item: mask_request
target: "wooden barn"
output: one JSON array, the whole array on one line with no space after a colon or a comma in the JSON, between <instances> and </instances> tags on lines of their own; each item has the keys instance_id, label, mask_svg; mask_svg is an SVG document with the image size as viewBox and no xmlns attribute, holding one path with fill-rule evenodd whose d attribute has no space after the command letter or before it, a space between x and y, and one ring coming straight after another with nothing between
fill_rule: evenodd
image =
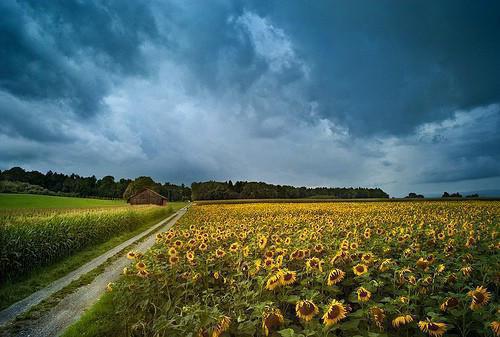
<instances>
[{"instance_id":1,"label":"wooden barn","mask_svg":"<svg viewBox=\"0 0 500 337\"><path fill-rule=\"evenodd\" d=\"M168 199L156 192L148 188L145 188L128 198L126 201L132 205L147 204L154 204L162 206L167 205Z\"/></svg>"}]
</instances>

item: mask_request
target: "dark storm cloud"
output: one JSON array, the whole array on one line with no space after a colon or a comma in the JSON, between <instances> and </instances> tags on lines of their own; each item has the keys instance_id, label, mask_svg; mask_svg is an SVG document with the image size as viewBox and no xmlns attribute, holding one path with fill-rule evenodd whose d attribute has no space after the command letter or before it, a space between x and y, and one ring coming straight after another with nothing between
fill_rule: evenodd
<instances>
[{"instance_id":1,"label":"dark storm cloud","mask_svg":"<svg viewBox=\"0 0 500 337\"><path fill-rule=\"evenodd\" d=\"M484 179L499 176L500 87L500 3L496 1L317 1L313 2L229 1L8 1L0 2L0 168L26 163L36 168L75 170L83 174L151 175L158 179L182 182L210 179L256 179L280 183L318 185L381 185L395 192L418 185Z\"/></svg>"},{"instance_id":2,"label":"dark storm cloud","mask_svg":"<svg viewBox=\"0 0 500 337\"><path fill-rule=\"evenodd\" d=\"M316 82L311 92L322 104L321 112L326 116L340 118L348 124L352 132L361 135L377 133L406 133L420 123L446 118L456 109L467 109L500 101L500 45L498 41L500 29L500 1L376 1L355 1L333 2L310 2L306 8L302 2L267 3L261 13L270 17L293 36L301 53L315 65L312 70Z\"/></svg>"},{"instance_id":3,"label":"dark storm cloud","mask_svg":"<svg viewBox=\"0 0 500 337\"><path fill-rule=\"evenodd\" d=\"M145 3L116 1L99 2L83 1L35 1L19 2L7 0L0 3L1 18L0 23L0 89L28 100L43 100L66 101L79 115L88 116L97 113L102 105L102 97L108 92L112 75L142 74L147 71L147 66L142 63L140 47L143 42L157 37L157 32L150 8Z\"/></svg>"}]
</instances>

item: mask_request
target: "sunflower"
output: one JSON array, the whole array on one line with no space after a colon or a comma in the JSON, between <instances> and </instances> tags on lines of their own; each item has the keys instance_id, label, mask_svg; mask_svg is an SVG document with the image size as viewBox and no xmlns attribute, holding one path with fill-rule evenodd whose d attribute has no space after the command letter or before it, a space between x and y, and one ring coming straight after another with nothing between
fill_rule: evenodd
<instances>
[{"instance_id":1,"label":"sunflower","mask_svg":"<svg viewBox=\"0 0 500 337\"><path fill-rule=\"evenodd\" d=\"M360 276L368 272L368 267L366 265L362 264L357 264L357 265L353 267L353 271L356 276Z\"/></svg>"},{"instance_id":2,"label":"sunflower","mask_svg":"<svg viewBox=\"0 0 500 337\"><path fill-rule=\"evenodd\" d=\"M223 249L219 248L217 248L215 252L215 257L220 258L224 257L226 253L225 252Z\"/></svg>"},{"instance_id":3,"label":"sunflower","mask_svg":"<svg viewBox=\"0 0 500 337\"><path fill-rule=\"evenodd\" d=\"M371 297L371 292L364 288L365 287L360 287L357 291L357 293L358 301L363 302L367 302Z\"/></svg>"},{"instance_id":4,"label":"sunflower","mask_svg":"<svg viewBox=\"0 0 500 337\"><path fill-rule=\"evenodd\" d=\"M278 255L276 258L276 263L275 263L278 268L282 266L283 262L283 255Z\"/></svg>"},{"instance_id":5,"label":"sunflower","mask_svg":"<svg viewBox=\"0 0 500 337\"><path fill-rule=\"evenodd\" d=\"M106 291L108 292L112 292L114 284L115 283L109 282L106 287Z\"/></svg>"},{"instance_id":6,"label":"sunflower","mask_svg":"<svg viewBox=\"0 0 500 337\"><path fill-rule=\"evenodd\" d=\"M491 322L490 326L495 336L498 337L500 336L500 322L496 321L492 321L494 322Z\"/></svg>"},{"instance_id":7,"label":"sunflower","mask_svg":"<svg viewBox=\"0 0 500 337\"><path fill-rule=\"evenodd\" d=\"M226 316L222 316L222 317L218 323L214 328L212 332L212 337L218 337L223 333L228 330L228 329L230 325L231 321L230 317Z\"/></svg>"},{"instance_id":8,"label":"sunflower","mask_svg":"<svg viewBox=\"0 0 500 337\"><path fill-rule=\"evenodd\" d=\"M447 297L444 302L440 305L440 310L444 312L446 312L448 309L456 307L459 303L459 301L457 298L453 297Z\"/></svg>"},{"instance_id":9,"label":"sunflower","mask_svg":"<svg viewBox=\"0 0 500 337\"><path fill-rule=\"evenodd\" d=\"M290 245L291 242L291 238L290 237L286 237L284 240L284 244L286 245Z\"/></svg>"},{"instance_id":10,"label":"sunflower","mask_svg":"<svg viewBox=\"0 0 500 337\"><path fill-rule=\"evenodd\" d=\"M186 258L189 262L193 262L195 257L194 252L192 251L188 251L186 254Z\"/></svg>"},{"instance_id":11,"label":"sunflower","mask_svg":"<svg viewBox=\"0 0 500 337\"><path fill-rule=\"evenodd\" d=\"M307 322L311 320L313 317L319 313L319 310L317 306L310 300L304 300L296 303L296 314L298 318L302 319Z\"/></svg>"},{"instance_id":12,"label":"sunflower","mask_svg":"<svg viewBox=\"0 0 500 337\"><path fill-rule=\"evenodd\" d=\"M206 251L208 247L206 243L204 242L203 242L198 246L200 247L198 247L200 251Z\"/></svg>"},{"instance_id":13,"label":"sunflower","mask_svg":"<svg viewBox=\"0 0 500 337\"><path fill-rule=\"evenodd\" d=\"M357 243L356 242L352 242L350 245L350 249L355 250L359 247Z\"/></svg>"},{"instance_id":14,"label":"sunflower","mask_svg":"<svg viewBox=\"0 0 500 337\"><path fill-rule=\"evenodd\" d=\"M147 277L149 274L147 270L143 269L141 271L140 269L137 273L138 276L143 277Z\"/></svg>"},{"instance_id":15,"label":"sunflower","mask_svg":"<svg viewBox=\"0 0 500 337\"><path fill-rule=\"evenodd\" d=\"M402 315L398 316L392 320L392 325L394 328L398 328L403 325L405 325L412 322L413 320L412 316L408 314L404 315Z\"/></svg>"},{"instance_id":16,"label":"sunflower","mask_svg":"<svg viewBox=\"0 0 500 337\"><path fill-rule=\"evenodd\" d=\"M365 254L364 255L363 253L362 258L361 258L364 263L369 264L372 262L373 256L372 254L368 253Z\"/></svg>"},{"instance_id":17,"label":"sunflower","mask_svg":"<svg viewBox=\"0 0 500 337\"><path fill-rule=\"evenodd\" d=\"M448 326L444 323L433 322L428 319L425 321L419 321L418 325L421 331L427 333L431 336L435 337L439 337L443 335L446 331L447 327Z\"/></svg>"},{"instance_id":18,"label":"sunflower","mask_svg":"<svg viewBox=\"0 0 500 337\"><path fill-rule=\"evenodd\" d=\"M471 266L464 266L461 270L462 274L467 277L468 276L471 274L473 270Z\"/></svg>"},{"instance_id":19,"label":"sunflower","mask_svg":"<svg viewBox=\"0 0 500 337\"><path fill-rule=\"evenodd\" d=\"M331 286L336 284L340 282L344 279L345 275L345 272L339 269L335 269L331 270L328 276L327 283L328 286Z\"/></svg>"},{"instance_id":20,"label":"sunflower","mask_svg":"<svg viewBox=\"0 0 500 337\"><path fill-rule=\"evenodd\" d=\"M385 314L384 310L378 307L372 307L369 312L372 319L375 324L379 329L383 329L383 323L385 318Z\"/></svg>"},{"instance_id":21,"label":"sunflower","mask_svg":"<svg viewBox=\"0 0 500 337\"><path fill-rule=\"evenodd\" d=\"M237 252L239 248L239 245L236 241L234 244L233 242L230 246L229 250L233 253Z\"/></svg>"},{"instance_id":22,"label":"sunflower","mask_svg":"<svg viewBox=\"0 0 500 337\"><path fill-rule=\"evenodd\" d=\"M275 264L274 265L274 260L271 258L265 258L263 264L265 269L269 270L273 268L274 268Z\"/></svg>"},{"instance_id":23,"label":"sunflower","mask_svg":"<svg viewBox=\"0 0 500 337\"><path fill-rule=\"evenodd\" d=\"M384 272L390 269L390 267L392 264L392 260L390 259L384 259L380 265L379 267L379 271Z\"/></svg>"},{"instance_id":24,"label":"sunflower","mask_svg":"<svg viewBox=\"0 0 500 337\"><path fill-rule=\"evenodd\" d=\"M429 267L430 263L428 260L421 257L421 259L420 257L416 263L417 266L422 269L425 270Z\"/></svg>"},{"instance_id":25,"label":"sunflower","mask_svg":"<svg viewBox=\"0 0 500 337\"><path fill-rule=\"evenodd\" d=\"M329 306L328 309L322 317L325 325L330 326L335 324L346 317L347 311L345 306L340 302L336 300L333 300Z\"/></svg>"},{"instance_id":26,"label":"sunflower","mask_svg":"<svg viewBox=\"0 0 500 337\"><path fill-rule=\"evenodd\" d=\"M136 258L136 253L132 251L131 251L127 253L127 258L131 260Z\"/></svg>"},{"instance_id":27,"label":"sunflower","mask_svg":"<svg viewBox=\"0 0 500 337\"><path fill-rule=\"evenodd\" d=\"M307 271L315 270L319 270L321 272L323 271L322 267L324 262L318 258L316 257L315 257L308 259L306 262L306 267Z\"/></svg>"},{"instance_id":28,"label":"sunflower","mask_svg":"<svg viewBox=\"0 0 500 337\"><path fill-rule=\"evenodd\" d=\"M274 254L275 253L271 250L269 250L265 252L264 256L268 258L273 258Z\"/></svg>"},{"instance_id":29,"label":"sunflower","mask_svg":"<svg viewBox=\"0 0 500 337\"><path fill-rule=\"evenodd\" d=\"M324 248L322 244L318 244L314 246L314 251L317 253L322 253L324 249Z\"/></svg>"},{"instance_id":30,"label":"sunflower","mask_svg":"<svg viewBox=\"0 0 500 337\"><path fill-rule=\"evenodd\" d=\"M175 255L169 257L169 261L170 265L174 265L177 264L178 260L179 262L179 257Z\"/></svg>"},{"instance_id":31,"label":"sunflower","mask_svg":"<svg viewBox=\"0 0 500 337\"><path fill-rule=\"evenodd\" d=\"M172 256L176 256L177 255L177 251L175 247L171 247L170 249L169 247L168 254L168 255Z\"/></svg>"},{"instance_id":32,"label":"sunflower","mask_svg":"<svg viewBox=\"0 0 500 337\"><path fill-rule=\"evenodd\" d=\"M284 322L284 318L282 313L281 312L278 308L272 308L274 309L269 309L264 311L262 318L262 326L265 336L269 335L270 331L280 327Z\"/></svg>"},{"instance_id":33,"label":"sunflower","mask_svg":"<svg viewBox=\"0 0 500 337\"><path fill-rule=\"evenodd\" d=\"M476 289L469 291L467 295L471 297L472 297L472 301L470 307L472 310L476 310L487 304L490 299L491 295L487 290L487 289L481 286L480 287L476 287Z\"/></svg>"},{"instance_id":34,"label":"sunflower","mask_svg":"<svg viewBox=\"0 0 500 337\"><path fill-rule=\"evenodd\" d=\"M136 264L136 268L139 270L144 270L146 269L146 265L141 261Z\"/></svg>"},{"instance_id":35,"label":"sunflower","mask_svg":"<svg viewBox=\"0 0 500 337\"><path fill-rule=\"evenodd\" d=\"M278 273L277 274L270 276L266 283L265 289L266 287L266 289L271 291L278 287L281 283L280 279L281 275L282 274Z\"/></svg>"},{"instance_id":36,"label":"sunflower","mask_svg":"<svg viewBox=\"0 0 500 337\"><path fill-rule=\"evenodd\" d=\"M260 249L264 249L267 243L267 237L263 236L262 236L259 238L258 245Z\"/></svg>"},{"instance_id":37,"label":"sunflower","mask_svg":"<svg viewBox=\"0 0 500 337\"><path fill-rule=\"evenodd\" d=\"M289 285L290 285L296 282L297 278L296 272L294 271L290 271L286 269L279 271L280 283L284 286Z\"/></svg>"}]
</instances>

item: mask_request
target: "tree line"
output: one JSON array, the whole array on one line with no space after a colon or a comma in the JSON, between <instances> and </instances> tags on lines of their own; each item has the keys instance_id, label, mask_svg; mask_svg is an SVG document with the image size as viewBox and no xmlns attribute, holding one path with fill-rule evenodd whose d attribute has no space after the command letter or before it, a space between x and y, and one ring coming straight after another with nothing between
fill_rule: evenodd
<instances>
[{"instance_id":1,"label":"tree line","mask_svg":"<svg viewBox=\"0 0 500 337\"><path fill-rule=\"evenodd\" d=\"M195 182L191 184L192 196L192 200L216 200L239 199L281 199L304 198L340 198L344 199L363 198L387 198L390 196L379 188L364 188L360 187L356 188L349 187L343 188L317 187L319 188L298 187L283 185L275 185L262 182L257 182L237 181L234 185L232 181L224 182L209 181L207 182Z\"/></svg>"},{"instance_id":2,"label":"tree line","mask_svg":"<svg viewBox=\"0 0 500 337\"><path fill-rule=\"evenodd\" d=\"M0 172L0 181L20 182L25 184L19 184L15 186L17 189L23 188L27 194L31 191L49 191L42 194L51 194L83 197L116 198L128 197L125 193L127 189L135 180L124 178L117 180L112 176L105 176L98 180L94 175L89 177L85 177L74 174L68 175L60 173L49 171L45 174L38 171L27 171L20 167L15 167ZM163 184L154 182L149 176L148 186L166 197L171 201L189 200L191 192L190 188L183 185L180 186L168 183ZM142 177L135 179L140 181ZM14 191L19 193L19 190Z\"/></svg>"}]
</instances>

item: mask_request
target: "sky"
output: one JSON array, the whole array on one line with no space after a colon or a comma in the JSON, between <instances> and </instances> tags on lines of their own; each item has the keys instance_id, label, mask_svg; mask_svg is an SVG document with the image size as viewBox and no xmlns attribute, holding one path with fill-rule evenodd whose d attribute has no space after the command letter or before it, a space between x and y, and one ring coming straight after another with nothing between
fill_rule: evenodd
<instances>
[{"instance_id":1,"label":"sky","mask_svg":"<svg viewBox=\"0 0 500 337\"><path fill-rule=\"evenodd\" d=\"M33 170L131 178L146 175L163 182L186 183L209 180L248 180L300 186L355 186L380 187L393 196L403 196L409 192L428 193L500 189L500 1L384 1L191 1L187 0L169 1L72 1L0 0L0 170L15 166Z\"/></svg>"}]
</instances>

